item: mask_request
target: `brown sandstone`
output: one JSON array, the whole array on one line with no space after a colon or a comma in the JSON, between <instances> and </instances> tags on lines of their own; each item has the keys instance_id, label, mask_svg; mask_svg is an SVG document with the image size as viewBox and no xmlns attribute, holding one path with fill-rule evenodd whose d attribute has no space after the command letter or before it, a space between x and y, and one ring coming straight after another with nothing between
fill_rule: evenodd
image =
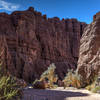
<instances>
[{"instance_id":1,"label":"brown sandstone","mask_svg":"<svg viewBox=\"0 0 100 100\"><path fill-rule=\"evenodd\" d=\"M27 81L31 81L35 79L35 78L39 78L43 71L45 71L49 65L49 64L54 63L55 63L57 68L56 72L61 80L66 75L67 69L76 69L79 55L80 38L83 33L83 30L86 25L87 24L79 22L75 19L66 19L60 20L60 19L56 17L52 18L47 18L46 15L42 15L41 13L36 11L31 7L28 10L24 11L18 11L14 12L10 15L9 15L5 13L0 13L0 37L3 35L5 39L5 42L4 42L0 40L1 44L0 47L2 47L2 44L6 44L5 57L4 56L6 66L9 71L18 77L21 78L25 79Z\"/></svg>"},{"instance_id":2,"label":"brown sandstone","mask_svg":"<svg viewBox=\"0 0 100 100\"><path fill-rule=\"evenodd\" d=\"M78 69L79 75L80 73L83 78L83 83L87 83L86 84L89 82L90 84L91 80L92 82L94 78L100 71L100 15L99 17L100 13L98 13L95 15L93 16L97 16L95 20L85 28L81 41L80 51L78 63Z\"/></svg>"}]
</instances>

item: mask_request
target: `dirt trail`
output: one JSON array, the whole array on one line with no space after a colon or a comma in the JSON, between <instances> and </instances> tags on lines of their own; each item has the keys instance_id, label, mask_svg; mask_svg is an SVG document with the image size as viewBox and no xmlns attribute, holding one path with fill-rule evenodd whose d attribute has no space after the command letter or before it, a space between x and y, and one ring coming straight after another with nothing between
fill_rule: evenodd
<instances>
[{"instance_id":1,"label":"dirt trail","mask_svg":"<svg viewBox=\"0 0 100 100\"><path fill-rule=\"evenodd\" d=\"M100 100L100 94L98 94L92 93L87 90L81 89L64 89L60 87L61 88L47 90L43 90L31 89L24 90L24 96L22 100Z\"/></svg>"}]
</instances>

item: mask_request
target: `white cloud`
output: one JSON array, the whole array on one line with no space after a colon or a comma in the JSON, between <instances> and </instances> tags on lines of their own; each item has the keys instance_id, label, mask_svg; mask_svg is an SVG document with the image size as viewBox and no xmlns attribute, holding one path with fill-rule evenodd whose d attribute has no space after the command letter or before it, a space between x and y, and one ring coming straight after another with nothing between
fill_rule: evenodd
<instances>
[{"instance_id":1,"label":"white cloud","mask_svg":"<svg viewBox=\"0 0 100 100\"><path fill-rule=\"evenodd\" d=\"M0 10L3 9L3 10L12 11L16 10L21 6L13 3L12 3L1 0L0 1Z\"/></svg>"}]
</instances>

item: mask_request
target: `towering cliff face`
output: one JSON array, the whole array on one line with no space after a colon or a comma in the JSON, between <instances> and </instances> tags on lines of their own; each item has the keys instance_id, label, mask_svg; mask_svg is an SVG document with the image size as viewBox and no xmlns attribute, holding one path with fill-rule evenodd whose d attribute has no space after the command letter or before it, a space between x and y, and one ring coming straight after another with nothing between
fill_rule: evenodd
<instances>
[{"instance_id":1,"label":"towering cliff face","mask_svg":"<svg viewBox=\"0 0 100 100\"><path fill-rule=\"evenodd\" d=\"M54 63L56 64L57 69L56 71L59 77L59 78L63 78L67 71L67 69L71 68L76 69L77 65L78 55L79 52L80 38L83 32L83 30L86 25L87 24L79 22L75 19L66 19L60 20L60 19L56 17L52 18L46 18L46 15L41 15L41 13L39 12L34 11L34 10L31 6L28 10L24 11L18 11L14 12L10 15L3 13L0 14L0 36L3 35L4 35L7 47L6 53L7 52L9 52L5 55L7 56L5 61L6 65L6 66L10 71L12 73L18 77L22 78L28 81L34 80L34 79L39 77L42 73L49 65L49 64ZM1 43L3 43L2 40Z\"/></svg>"},{"instance_id":2,"label":"towering cliff face","mask_svg":"<svg viewBox=\"0 0 100 100\"><path fill-rule=\"evenodd\" d=\"M92 79L96 76L94 75L98 75L98 73L100 70L100 13L98 13L93 17L94 19L94 21L89 25L85 28L81 41L80 52L78 64L78 69L79 75L80 73L83 78L83 82L87 84L87 82L91 82L91 78Z\"/></svg>"}]
</instances>

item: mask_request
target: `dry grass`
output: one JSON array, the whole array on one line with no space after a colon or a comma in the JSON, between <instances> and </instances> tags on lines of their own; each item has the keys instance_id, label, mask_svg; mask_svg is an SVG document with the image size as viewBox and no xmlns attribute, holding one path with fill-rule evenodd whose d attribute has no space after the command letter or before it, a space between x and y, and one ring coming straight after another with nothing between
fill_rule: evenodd
<instances>
[{"instance_id":1,"label":"dry grass","mask_svg":"<svg viewBox=\"0 0 100 100\"><path fill-rule=\"evenodd\" d=\"M58 78L56 74L55 73L56 66L54 64L50 64L50 65L46 71L42 74L39 80L35 80L35 82L33 84L37 83L38 81L38 83L41 82L40 85L42 82L45 86L45 88L56 88L58 86L54 84L57 82Z\"/></svg>"},{"instance_id":2,"label":"dry grass","mask_svg":"<svg viewBox=\"0 0 100 100\"><path fill-rule=\"evenodd\" d=\"M82 80L81 81L81 76L75 71L69 70L67 74L66 75L66 76L63 81L64 83L65 88L66 87L70 87L81 88Z\"/></svg>"},{"instance_id":3,"label":"dry grass","mask_svg":"<svg viewBox=\"0 0 100 100\"><path fill-rule=\"evenodd\" d=\"M16 78L12 76L7 74L6 70L3 70L3 68L1 64L0 65L0 100L20 100L20 95L21 97L20 93L21 95L20 87L21 86L17 84L17 82Z\"/></svg>"},{"instance_id":4,"label":"dry grass","mask_svg":"<svg viewBox=\"0 0 100 100\"><path fill-rule=\"evenodd\" d=\"M94 79L94 81L89 85L85 87L86 89L94 93L96 93L100 92L100 86L96 85L97 81L97 75Z\"/></svg>"}]
</instances>

